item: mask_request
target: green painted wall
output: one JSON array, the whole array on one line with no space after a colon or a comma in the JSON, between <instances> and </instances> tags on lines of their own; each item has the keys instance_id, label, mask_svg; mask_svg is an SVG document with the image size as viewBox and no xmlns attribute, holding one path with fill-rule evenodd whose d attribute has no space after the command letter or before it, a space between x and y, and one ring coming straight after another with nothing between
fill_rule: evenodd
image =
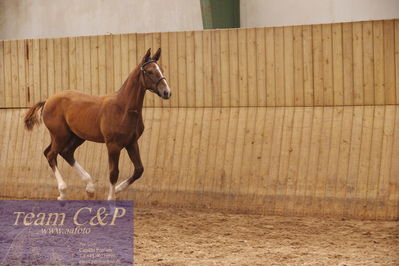
<instances>
[{"instance_id":1,"label":"green painted wall","mask_svg":"<svg viewBox=\"0 0 399 266\"><path fill-rule=\"evenodd\" d=\"M240 0L201 0L201 7L203 23L204 29L229 28L240 28Z\"/></svg>"}]
</instances>

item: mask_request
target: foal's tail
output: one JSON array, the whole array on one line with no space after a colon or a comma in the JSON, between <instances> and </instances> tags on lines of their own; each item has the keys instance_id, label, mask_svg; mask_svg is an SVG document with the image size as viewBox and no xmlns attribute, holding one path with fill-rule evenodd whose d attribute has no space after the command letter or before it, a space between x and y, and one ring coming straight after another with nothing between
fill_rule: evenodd
<instances>
[{"instance_id":1,"label":"foal's tail","mask_svg":"<svg viewBox=\"0 0 399 266\"><path fill-rule=\"evenodd\" d=\"M32 106L26 113L24 119L25 129L29 130L29 131L33 129L34 125L38 124L40 123L40 119L38 116L37 111L43 107L46 101L41 101Z\"/></svg>"}]
</instances>

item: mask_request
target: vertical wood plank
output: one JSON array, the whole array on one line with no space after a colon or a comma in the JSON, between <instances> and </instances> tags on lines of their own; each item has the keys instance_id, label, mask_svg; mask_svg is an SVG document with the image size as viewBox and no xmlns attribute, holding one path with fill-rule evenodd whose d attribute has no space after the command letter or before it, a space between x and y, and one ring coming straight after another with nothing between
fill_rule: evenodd
<instances>
[{"instance_id":1,"label":"vertical wood plank","mask_svg":"<svg viewBox=\"0 0 399 266\"><path fill-rule=\"evenodd\" d=\"M373 130L371 142L370 160L370 164L367 182L367 186L366 209L365 217L368 219L375 219L376 209L380 207L376 203L378 191L378 186L380 177L381 157L383 141L383 135L385 115L385 106L375 106L374 117Z\"/></svg>"},{"instance_id":2,"label":"vertical wood plank","mask_svg":"<svg viewBox=\"0 0 399 266\"><path fill-rule=\"evenodd\" d=\"M26 66L27 58L26 60L27 55L26 50L27 45L26 40L19 40L18 43L18 88L20 92L19 95L19 107L24 107L28 106L27 99L28 93L26 71ZM1 67L0 69L0 73L2 71ZM1 82L0 86L2 86Z\"/></svg>"},{"instance_id":3,"label":"vertical wood plank","mask_svg":"<svg viewBox=\"0 0 399 266\"><path fill-rule=\"evenodd\" d=\"M197 173L198 167L199 169L198 163L199 155L200 155L202 132L203 126L202 126L204 111L204 109L197 108L199 109L193 109L194 116L192 130L192 139L190 152L188 156L189 160L188 168L187 181L187 190L195 191L195 193L201 193L202 191L201 180L198 179Z\"/></svg>"},{"instance_id":4,"label":"vertical wood plank","mask_svg":"<svg viewBox=\"0 0 399 266\"><path fill-rule=\"evenodd\" d=\"M248 174L250 179L248 183L248 191L247 193L250 199L249 203L253 209L257 209L261 206L262 198L261 191L264 190L264 185L265 178L260 170L263 160L266 164L266 160L262 158L263 152L264 143L266 139L271 137L271 133L268 137L262 135L266 133L265 123L267 119L266 117L268 108L253 108L256 113L253 117L253 122L250 123L253 129L252 133L253 133L251 141L252 150L250 158L244 158L243 164L248 164L247 168ZM251 163L247 163L249 159ZM249 114L249 118L252 116ZM270 117L268 120L271 121Z\"/></svg>"},{"instance_id":5,"label":"vertical wood plank","mask_svg":"<svg viewBox=\"0 0 399 266\"><path fill-rule=\"evenodd\" d=\"M336 186L335 193L335 200L332 207L333 211L331 212L338 216L343 216L344 212L345 204L345 193L347 188L348 170L350 158L350 153L351 143L353 118L354 114L353 107L344 107L343 110L342 121L341 136L339 146L338 165Z\"/></svg>"},{"instance_id":6,"label":"vertical wood plank","mask_svg":"<svg viewBox=\"0 0 399 266\"><path fill-rule=\"evenodd\" d=\"M304 212L305 206L306 192L308 175L308 171L310 155L310 148L312 131L313 125L312 126L313 118L313 109L306 106L303 110L303 121L301 129L301 138L299 150L299 157L297 178L294 203L292 213L294 215L302 215Z\"/></svg>"},{"instance_id":7,"label":"vertical wood plank","mask_svg":"<svg viewBox=\"0 0 399 266\"><path fill-rule=\"evenodd\" d=\"M137 35L135 34L129 34L128 37L128 64L129 72L131 72L138 64L139 63L137 57ZM161 54L162 60L162 64L166 70L164 71L168 71L166 66L164 66L165 59L163 58L167 57L168 59L168 53L169 53L167 44L168 40L167 39L164 41L162 41L162 56Z\"/></svg>"},{"instance_id":8,"label":"vertical wood plank","mask_svg":"<svg viewBox=\"0 0 399 266\"><path fill-rule=\"evenodd\" d=\"M62 90L62 60L61 43L61 39L54 39L54 92L57 92ZM70 63L69 67L70 69L69 71L71 76L76 74L76 69L74 69L73 71L71 67L76 67L76 64L73 66ZM74 59L71 58L71 61L74 61L75 57ZM72 57L72 55L69 55L69 57ZM75 83L76 81L76 76L75 77ZM71 84L68 85L71 86Z\"/></svg>"},{"instance_id":9,"label":"vertical wood plank","mask_svg":"<svg viewBox=\"0 0 399 266\"><path fill-rule=\"evenodd\" d=\"M204 103L206 107L208 107L212 106L212 89L213 91L212 83L212 79L213 75L212 68L210 67L212 63L212 44L211 31L204 31L203 34L204 56L203 54L204 62L204 66L206 66L204 69Z\"/></svg>"},{"instance_id":10,"label":"vertical wood plank","mask_svg":"<svg viewBox=\"0 0 399 266\"><path fill-rule=\"evenodd\" d=\"M284 120L281 139L282 143L281 144L279 165L278 178L276 186L276 193L275 195L276 199L274 212L278 215L283 214L286 210L285 201L279 199L283 199L286 196L288 179L288 170L290 163L290 156L292 149L291 144L293 132L294 114L294 108L287 108L285 111Z\"/></svg>"},{"instance_id":11,"label":"vertical wood plank","mask_svg":"<svg viewBox=\"0 0 399 266\"><path fill-rule=\"evenodd\" d=\"M238 36L237 29L230 29L228 30L229 46L229 75L230 81L229 79L230 91L230 97L231 101L230 102L231 106L239 106L240 102L240 89L238 83L239 76L238 73L238 64L239 66L238 57Z\"/></svg>"},{"instance_id":12,"label":"vertical wood plank","mask_svg":"<svg viewBox=\"0 0 399 266\"><path fill-rule=\"evenodd\" d=\"M113 90L115 91L119 90L119 89L123 83L122 76L122 71L121 66L122 68L121 48L121 36L120 34L116 34L112 36L113 53L114 61L113 59L114 79L114 83ZM148 98L150 97L146 97L146 101Z\"/></svg>"},{"instance_id":13,"label":"vertical wood plank","mask_svg":"<svg viewBox=\"0 0 399 266\"><path fill-rule=\"evenodd\" d=\"M231 106L230 99L230 85L229 58L229 32L227 31L220 31L220 63L221 61L220 67L221 93L221 105L222 107L226 107Z\"/></svg>"},{"instance_id":14,"label":"vertical wood plank","mask_svg":"<svg viewBox=\"0 0 399 266\"><path fill-rule=\"evenodd\" d=\"M0 106L4 107L6 104L6 91L5 86L6 88L5 81L5 71L4 56L4 52L5 48L4 47L4 42L6 41L0 41Z\"/></svg>"},{"instance_id":15,"label":"vertical wood plank","mask_svg":"<svg viewBox=\"0 0 399 266\"><path fill-rule=\"evenodd\" d=\"M33 86L32 90L34 91L34 101L32 102L36 103L45 98L45 97L42 98L40 76L40 44L39 39L33 39L32 47L33 47L32 51L33 61L32 67L33 65L33 72L32 70L33 76Z\"/></svg>"},{"instance_id":16,"label":"vertical wood plank","mask_svg":"<svg viewBox=\"0 0 399 266\"><path fill-rule=\"evenodd\" d=\"M106 35L105 37L105 41L106 67L106 87L107 93L111 93L114 92L114 72L113 63L114 58L113 55L113 40L112 42L113 35Z\"/></svg>"},{"instance_id":17,"label":"vertical wood plank","mask_svg":"<svg viewBox=\"0 0 399 266\"><path fill-rule=\"evenodd\" d=\"M304 120L304 107L295 107L294 112L292 130L291 142L288 150L289 154L289 161L287 177L287 182L285 196L285 204L284 208L287 215L291 215L295 212L294 207L296 202L297 194L297 185L299 181L299 164L300 158L302 135L303 131L302 129Z\"/></svg>"},{"instance_id":18,"label":"vertical wood plank","mask_svg":"<svg viewBox=\"0 0 399 266\"><path fill-rule=\"evenodd\" d=\"M195 68L195 101L196 99L195 105L197 108L202 107L204 107L204 74L203 53L203 32L199 31L195 31L194 34L194 38L195 48L194 46L195 54L195 62L194 60Z\"/></svg>"},{"instance_id":19,"label":"vertical wood plank","mask_svg":"<svg viewBox=\"0 0 399 266\"><path fill-rule=\"evenodd\" d=\"M362 22L355 22L352 24L353 42L353 67L354 87L353 85L354 93L353 97L354 101L354 105L360 105L364 104L363 74L363 33Z\"/></svg>"},{"instance_id":20,"label":"vertical wood plank","mask_svg":"<svg viewBox=\"0 0 399 266\"><path fill-rule=\"evenodd\" d=\"M345 105L354 105L354 83L353 79L354 75L353 68L354 63L353 58L353 50L354 52L353 44L353 40L352 23L343 23L342 27L343 51L343 70L344 102Z\"/></svg>"},{"instance_id":21,"label":"vertical wood plank","mask_svg":"<svg viewBox=\"0 0 399 266\"><path fill-rule=\"evenodd\" d=\"M395 39L394 43L396 44L395 46L395 77L399 77L399 45L396 45L399 44L399 21L397 18L395 21L395 31L394 35ZM396 99L395 103L398 104L399 102L399 79L397 78L396 79Z\"/></svg>"},{"instance_id":22,"label":"vertical wood plank","mask_svg":"<svg viewBox=\"0 0 399 266\"><path fill-rule=\"evenodd\" d=\"M98 41L98 37L96 36L91 36L90 39L90 65L91 85L91 94L94 95L100 95L99 88L99 69L98 54L99 50Z\"/></svg>"},{"instance_id":23,"label":"vertical wood plank","mask_svg":"<svg viewBox=\"0 0 399 266\"><path fill-rule=\"evenodd\" d=\"M257 81L258 79L257 74L257 70L260 66L258 59L259 55L256 52L256 32L254 28L246 29L247 33L247 41L246 45L247 55L247 86L248 102L248 106L258 106L258 94Z\"/></svg>"},{"instance_id":24,"label":"vertical wood plank","mask_svg":"<svg viewBox=\"0 0 399 266\"><path fill-rule=\"evenodd\" d=\"M323 216L332 216L336 215L336 211L334 207L334 202L340 199L336 198L337 191L337 187L338 171L339 166L338 163L340 159L340 145L342 130L342 123L344 108L339 106L333 108L333 116L332 121L329 157L327 167L327 173L325 189L325 193L323 205L324 206L323 211Z\"/></svg>"},{"instance_id":25,"label":"vertical wood plank","mask_svg":"<svg viewBox=\"0 0 399 266\"><path fill-rule=\"evenodd\" d=\"M210 152L216 148L216 156L212 156L214 167L213 173L209 175L212 179L213 186L215 186L216 180L220 178L219 185L224 185L226 193L232 195L233 191L235 191L237 185L237 181L232 178L234 174L233 171L233 166L236 146L238 131L238 124L239 108L223 108L218 112L220 112L219 119L220 122L218 126L217 140L215 142L215 146L211 146ZM227 205L227 198L225 198L223 206ZM212 191L216 191L216 187L210 190ZM219 164L218 162L223 162L223 164ZM222 149L226 149L223 153ZM237 119L232 119L234 117Z\"/></svg>"},{"instance_id":26,"label":"vertical wood plank","mask_svg":"<svg viewBox=\"0 0 399 266\"><path fill-rule=\"evenodd\" d=\"M399 160L399 108L395 105L395 117L392 149L391 166L389 174L389 185L387 189L387 198L386 211L385 218L390 219L397 219L399 216L399 209L398 211L399 203L399 192L398 194L399 181L397 177L397 174L399 170L399 164L397 163ZM396 30L395 35L397 31Z\"/></svg>"},{"instance_id":27,"label":"vertical wood plank","mask_svg":"<svg viewBox=\"0 0 399 266\"><path fill-rule=\"evenodd\" d=\"M364 71L363 69L364 77L364 104L368 105L370 104L374 104L374 72L373 63L374 59L373 52L373 25L371 21L367 22L363 22L363 65Z\"/></svg>"},{"instance_id":28,"label":"vertical wood plank","mask_svg":"<svg viewBox=\"0 0 399 266\"><path fill-rule=\"evenodd\" d=\"M312 204L315 196L317 173L317 169L319 162L319 151L321 143L322 130L323 112L323 108L315 107L313 110L313 115L311 137L309 155L309 159L307 173L307 180L305 190L304 209L302 214L307 215L313 213Z\"/></svg>"},{"instance_id":29,"label":"vertical wood plank","mask_svg":"<svg viewBox=\"0 0 399 266\"><path fill-rule=\"evenodd\" d=\"M265 28L256 28L256 49L254 57L257 59L256 75L257 99L257 106L267 106L267 102L266 73L266 51L265 46L266 42L265 37Z\"/></svg>"},{"instance_id":30,"label":"vertical wood plank","mask_svg":"<svg viewBox=\"0 0 399 266\"><path fill-rule=\"evenodd\" d=\"M68 39L68 43L69 51L68 49L69 69L69 88L67 88L71 90L75 90L77 89L76 70L76 37L69 37ZM60 88L61 86L60 84L59 87L57 85L56 90ZM62 62L58 63L59 64Z\"/></svg>"},{"instance_id":31,"label":"vertical wood plank","mask_svg":"<svg viewBox=\"0 0 399 266\"><path fill-rule=\"evenodd\" d=\"M266 76L267 106L276 106L276 89L275 72L276 68L275 63L275 53L274 46L275 48L274 39L274 28L270 27L271 28L266 28L265 36L266 40Z\"/></svg>"},{"instance_id":32,"label":"vertical wood plank","mask_svg":"<svg viewBox=\"0 0 399 266\"><path fill-rule=\"evenodd\" d=\"M254 205L259 208L264 209L267 201L271 201L271 196L267 196L271 191L267 184L271 184L271 176L269 175L269 171L271 163L273 133L274 129L275 113L276 108L265 108L262 115L258 118L265 123L260 122L256 124L259 129L262 133L259 135L260 141L260 154L256 158L257 164L253 164L255 175L258 179L257 185L255 184L257 188L256 192L257 196L254 201Z\"/></svg>"},{"instance_id":33,"label":"vertical wood plank","mask_svg":"<svg viewBox=\"0 0 399 266\"><path fill-rule=\"evenodd\" d=\"M11 58L11 41L4 41L4 66L5 94L5 107L12 107L13 105L12 100L12 72L11 65L12 67Z\"/></svg>"},{"instance_id":34,"label":"vertical wood plank","mask_svg":"<svg viewBox=\"0 0 399 266\"><path fill-rule=\"evenodd\" d=\"M206 167L201 166L206 165L208 157L208 153L210 140L212 136L211 133L211 127L213 127L212 118L213 108L203 108L203 118L201 124L201 132L200 147L198 153L197 168L195 172L197 177L197 181L196 186L201 194L200 198L203 205L202 198L204 194L204 187L205 181L209 179L206 175Z\"/></svg>"},{"instance_id":35,"label":"vertical wood plank","mask_svg":"<svg viewBox=\"0 0 399 266\"><path fill-rule=\"evenodd\" d=\"M82 92L84 91L84 72L83 74L84 68L84 58L83 41L83 37L77 37L76 40L76 78L77 90L78 90ZM113 69L113 67L109 66L109 68ZM113 36L109 35L110 39L111 38ZM107 74L107 79L108 77L108 72ZM112 57L112 52L111 55Z\"/></svg>"},{"instance_id":36,"label":"vertical wood plank","mask_svg":"<svg viewBox=\"0 0 399 266\"><path fill-rule=\"evenodd\" d=\"M312 42L313 64L313 73L314 95L314 106L322 106L324 103L324 87L323 89L324 84L323 57L322 34L322 30L321 25L312 25Z\"/></svg>"},{"instance_id":37,"label":"vertical wood plank","mask_svg":"<svg viewBox=\"0 0 399 266\"><path fill-rule=\"evenodd\" d=\"M276 196L276 191L279 177L279 173L280 151L282 144L282 134L285 115L285 108L276 108L275 110L274 117L271 149L270 150L270 166L268 170L266 186L267 186L267 190L265 198L265 207L264 214L275 214Z\"/></svg>"},{"instance_id":38,"label":"vertical wood plank","mask_svg":"<svg viewBox=\"0 0 399 266\"><path fill-rule=\"evenodd\" d=\"M27 39L25 45L26 43L26 48L25 46L26 52L25 62L26 84L26 94L27 106L31 106L32 105L34 96L33 95L33 64L32 55L33 47L33 43L32 39ZM3 50L1 50L1 46L2 42L0 42L0 65L4 63L2 60L3 54ZM2 71L4 75L4 70L0 70L0 86L2 85L1 80L1 73ZM1 95L1 87L0 89L0 97ZM0 102L1 104L1 99Z\"/></svg>"},{"instance_id":39,"label":"vertical wood plank","mask_svg":"<svg viewBox=\"0 0 399 266\"><path fill-rule=\"evenodd\" d=\"M15 107L20 107L19 96L20 92L19 87L18 66L18 44L16 40L12 40L14 41L11 41L11 88L12 106Z\"/></svg>"},{"instance_id":40,"label":"vertical wood plank","mask_svg":"<svg viewBox=\"0 0 399 266\"><path fill-rule=\"evenodd\" d=\"M304 98L304 66L303 57L304 59L303 37L302 26L294 26L293 29L293 38L294 46L293 51L294 63L294 90L295 100L294 102L295 106L304 106L305 103Z\"/></svg>"},{"instance_id":41,"label":"vertical wood plank","mask_svg":"<svg viewBox=\"0 0 399 266\"><path fill-rule=\"evenodd\" d=\"M62 38L61 41L61 48L62 68L62 89L64 90L68 90L69 88L69 43L68 38Z\"/></svg>"},{"instance_id":42,"label":"vertical wood plank","mask_svg":"<svg viewBox=\"0 0 399 266\"><path fill-rule=\"evenodd\" d=\"M231 117L236 117L236 125L235 129L233 129L236 133L234 152L232 163L231 173L232 179L230 193L232 193L235 197L234 201L237 202L237 195L244 194L242 190L244 185L242 181L243 175L241 167L244 154L244 147L245 141L246 131L248 120L248 108L238 108L237 115Z\"/></svg>"},{"instance_id":43,"label":"vertical wood plank","mask_svg":"<svg viewBox=\"0 0 399 266\"><path fill-rule=\"evenodd\" d=\"M196 97L195 76L195 51L194 34L192 31L188 31L187 33L186 31L186 77L187 83L186 81L187 91L187 106L190 107L195 107L195 101L196 103L195 95Z\"/></svg>"},{"instance_id":44,"label":"vertical wood plank","mask_svg":"<svg viewBox=\"0 0 399 266\"><path fill-rule=\"evenodd\" d=\"M190 174L190 161L192 148L198 144L194 144L194 140L197 138L193 138L194 123L195 117L195 113L194 109L186 109L186 116L183 135L183 146L181 151L182 157L180 160L179 173L179 191L185 191L192 190L192 187L195 181L194 176ZM182 200L186 201L187 199L186 197Z\"/></svg>"},{"instance_id":45,"label":"vertical wood plank","mask_svg":"<svg viewBox=\"0 0 399 266\"><path fill-rule=\"evenodd\" d=\"M237 198L237 202L244 202L250 206L252 203L251 195L253 195L254 189L250 184L253 179L251 163L256 162L251 160L254 153L255 139L255 132L256 120L259 108L255 107L246 108L246 115L244 112L243 116L245 120L245 131L242 151L242 155L240 163L240 167L239 171L240 175L240 191L239 195L248 195L242 200Z\"/></svg>"},{"instance_id":46,"label":"vertical wood plank","mask_svg":"<svg viewBox=\"0 0 399 266\"><path fill-rule=\"evenodd\" d=\"M314 106L314 98L313 75L313 56L312 52L313 48L312 43L312 26L308 25L304 25L302 30L303 38L303 66L304 78L303 76L304 82L304 106Z\"/></svg>"},{"instance_id":47,"label":"vertical wood plank","mask_svg":"<svg viewBox=\"0 0 399 266\"><path fill-rule=\"evenodd\" d=\"M384 46L383 29L383 25L382 21L373 21L373 53L374 59L373 63L374 69L374 85L373 83L375 99L375 104L380 105L385 103L384 73Z\"/></svg>"},{"instance_id":48,"label":"vertical wood plank","mask_svg":"<svg viewBox=\"0 0 399 266\"><path fill-rule=\"evenodd\" d=\"M168 37L169 57L169 79L168 77L169 84L174 91L170 101L171 101L171 106L179 106L180 91L179 82L178 70L179 68L178 63L179 65L177 46L177 33L175 32L171 32Z\"/></svg>"},{"instance_id":49,"label":"vertical wood plank","mask_svg":"<svg viewBox=\"0 0 399 266\"><path fill-rule=\"evenodd\" d=\"M354 217L354 215L356 204L356 186L358 178L359 168L360 153L362 138L362 134L364 111L364 107L358 106L353 108L352 131L350 143L349 160L348 171L346 185L345 198L344 217Z\"/></svg>"},{"instance_id":50,"label":"vertical wood plank","mask_svg":"<svg viewBox=\"0 0 399 266\"><path fill-rule=\"evenodd\" d=\"M274 55L275 77L275 82L276 102L276 106L285 106L285 98L286 100L285 91L284 77L285 79L284 70L284 31L282 27L275 27L274 30Z\"/></svg>"},{"instance_id":51,"label":"vertical wood plank","mask_svg":"<svg viewBox=\"0 0 399 266\"><path fill-rule=\"evenodd\" d=\"M148 183L149 187L158 192L160 187L159 185L160 181L158 179L155 174L156 172L156 168L159 163L158 153L161 149L163 144L159 142L160 137L161 119L162 113L159 108L149 108L145 111L151 116L147 116L151 122L151 130L147 136L150 140L148 147L143 150L147 150L146 155L147 160L146 161L146 177L149 178Z\"/></svg>"},{"instance_id":52,"label":"vertical wood plank","mask_svg":"<svg viewBox=\"0 0 399 266\"><path fill-rule=\"evenodd\" d=\"M158 143L160 144L159 151L157 155L157 160L155 165L154 180L158 179L159 184L158 189L161 191L165 191L168 189L169 181L170 176L165 174L166 169L170 166L167 163L167 157L168 151L172 146L167 146L168 140L170 137L169 135L172 130L169 126L171 118L171 108L163 108L162 111L161 118L160 133Z\"/></svg>"},{"instance_id":53,"label":"vertical wood plank","mask_svg":"<svg viewBox=\"0 0 399 266\"><path fill-rule=\"evenodd\" d=\"M165 189L171 191L175 191L176 187L176 182L177 173L173 167L172 167L174 159L175 159L174 154L175 147L176 143L177 125L178 121L178 109L175 108L171 108L169 114L169 118L167 123L169 124L168 131L168 136L165 142L165 146L170 148L165 150L165 154L164 163L168 166L164 170L164 176L168 177L168 183L169 184L165 185Z\"/></svg>"},{"instance_id":54,"label":"vertical wood plank","mask_svg":"<svg viewBox=\"0 0 399 266\"><path fill-rule=\"evenodd\" d=\"M383 22L383 52L384 56L383 61L383 66L380 67L384 69L384 76L380 79L384 79L383 84L384 84L385 104L397 104L396 98L398 93L395 89L395 79L397 84L399 84L399 47L399 26L395 32L395 23L398 24L398 20L392 21L393 20L388 20ZM396 64L395 61L395 56L396 58ZM395 68L396 70L396 76L395 73Z\"/></svg>"},{"instance_id":55,"label":"vertical wood plank","mask_svg":"<svg viewBox=\"0 0 399 266\"><path fill-rule=\"evenodd\" d=\"M132 69L132 68L129 64L129 35L127 34L122 34L121 37L121 82L123 83L128 77ZM155 53L156 50L152 52ZM159 47L160 46L156 47L159 48Z\"/></svg>"},{"instance_id":56,"label":"vertical wood plank","mask_svg":"<svg viewBox=\"0 0 399 266\"><path fill-rule=\"evenodd\" d=\"M177 35L177 44L178 76L178 106L182 107L187 106L187 90L186 69L186 37L185 32L178 32Z\"/></svg>"},{"instance_id":57,"label":"vertical wood plank","mask_svg":"<svg viewBox=\"0 0 399 266\"><path fill-rule=\"evenodd\" d=\"M333 77L333 71L332 48L332 28L331 24L322 24L322 37L323 71L323 102L324 106L331 106L334 104Z\"/></svg>"},{"instance_id":58,"label":"vertical wood plank","mask_svg":"<svg viewBox=\"0 0 399 266\"><path fill-rule=\"evenodd\" d=\"M366 217L367 197L368 176L369 174L370 162L371 146L373 130L374 116L375 107L371 106L364 106L364 118L362 132L362 139L360 152L359 169L357 180L356 189L356 194L355 217L364 218Z\"/></svg>"},{"instance_id":59,"label":"vertical wood plank","mask_svg":"<svg viewBox=\"0 0 399 266\"><path fill-rule=\"evenodd\" d=\"M383 132L382 141L381 162L379 178L378 187L377 193L375 201L375 219L384 219L388 218L386 215L387 206L389 195L389 186L390 170L392 165L393 139L395 124L395 106L385 106L385 115Z\"/></svg>"},{"instance_id":60,"label":"vertical wood plank","mask_svg":"<svg viewBox=\"0 0 399 266\"><path fill-rule=\"evenodd\" d=\"M105 95L107 92L107 75L106 56L106 39L104 35L99 35L101 36L98 36L98 83L98 94L101 95Z\"/></svg>"},{"instance_id":61,"label":"vertical wood plank","mask_svg":"<svg viewBox=\"0 0 399 266\"><path fill-rule=\"evenodd\" d=\"M333 107L324 107L322 125L320 145L319 154L318 153L319 158L317 168L317 173L315 183L315 188L313 202L312 211L313 215L324 214L326 202L325 201L326 194L325 193L325 189L327 182L329 156L330 156L332 126L333 116Z\"/></svg>"},{"instance_id":62,"label":"vertical wood plank","mask_svg":"<svg viewBox=\"0 0 399 266\"><path fill-rule=\"evenodd\" d=\"M294 106L295 101L294 80L294 67L293 44L293 27L284 27L284 81L285 87L284 85L285 91L285 106Z\"/></svg>"},{"instance_id":63,"label":"vertical wood plank","mask_svg":"<svg viewBox=\"0 0 399 266\"><path fill-rule=\"evenodd\" d=\"M48 72L47 78L48 86L48 94L50 98L54 93L55 91L55 61L54 40L52 39L47 39L47 63L46 61Z\"/></svg>"},{"instance_id":64,"label":"vertical wood plank","mask_svg":"<svg viewBox=\"0 0 399 266\"><path fill-rule=\"evenodd\" d=\"M39 40L40 50L40 84L41 96L43 99L47 99L49 97L48 92L47 70L47 44L46 39L41 39Z\"/></svg>"},{"instance_id":65,"label":"vertical wood plank","mask_svg":"<svg viewBox=\"0 0 399 266\"><path fill-rule=\"evenodd\" d=\"M208 108L211 110L210 136L207 147L206 152L208 155L205 161L207 166L204 170L203 195L206 193L213 193L213 177L215 176L216 168L215 164L216 160L220 153L218 140L220 139L220 132L226 134L229 132L226 130L222 130L219 128L224 128L227 124L229 120L228 118L229 110L222 108ZM227 170L228 169L227 164L226 166L227 161L222 160L223 164ZM225 134L223 140L228 141L228 138ZM229 188L226 183L226 187L225 191L229 191ZM209 202L204 202L205 205L210 204ZM226 152L228 147L226 146ZM225 145L223 143L223 148ZM214 150L216 146L216 151Z\"/></svg>"},{"instance_id":66,"label":"vertical wood plank","mask_svg":"<svg viewBox=\"0 0 399 266\"><path fill-rule=\"evenodd\" d=\"M249 102L248 89L248 76L247 47L247 30L245 29L238 29L238 63L239 61L238 68L238 74L239 78L238 83L240 102L239 100L240 106L248 106Z\"/></svg>"},{"instance_id":67,"label":"vertical wood plank","mask_svg":"<svg viewBox=\"0 0 399 266\"><path fill-rule=\"evenodd\" d=\"M83 91L88 94L92 95L91 86L91 78L92 80L91 73L91 64L90 41L91 43L90 37L84 35L83 40Z\"/></svg>"},{"instance_id":68,"label":"vertical wood plank","mask_svg":"<svg viewBox=\"0 0 399 266\"><path fill-rule=\"evenodd\" d=\"M344 96L343 73L343 53L342 24L332 24L332 40L333 58L332 56L333 64L333 89L334 93L333 97L335 106L339 106L344 105Z\"/></svg>"}]
</instances>

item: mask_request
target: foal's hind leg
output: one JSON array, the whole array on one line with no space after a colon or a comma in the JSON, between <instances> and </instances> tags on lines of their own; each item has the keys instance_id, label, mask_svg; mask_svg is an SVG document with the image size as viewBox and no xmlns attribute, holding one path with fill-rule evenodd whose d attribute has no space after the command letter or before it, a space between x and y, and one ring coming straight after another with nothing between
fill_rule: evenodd
<instances>
[{"instance_id":1,"label":"foal's hind leg","mask_svg":"<svg viewBox=\"0 0 399 266\"><path fill-rule=\"evenodd\" d=\"M94 195L95 189L94 183L92 178L80 165L75 159L74 157L74 153L79 146L84 143L85 140L80 138L75 135L73 135L70 140L67 146L60 154L68 163L71 167L72 166L82 179L82 180L86 182L86 190L87 194L91 197Z\"/></svg>"},{"instance_id":2,"label":"foal's hind leg","mask_svg":"<svg viewBox=\"0 0 399 266\"><path fill-rule=\"evenodd\" d=\"M56 199L60 200L64 200L67 187L67 186L61 175L57 166L57 156L64 145L65 147L66 140L62 138L56 138L53 136L51 136L51 144L45 149L44 154L47 159L49 164L55 175L58 185L58 189L60 194L58 198Z\"/></svg>"},{"instance_id":3,"label":"foal's hind leg","mask_svg":"<svg viewBox=\"0 0 399 266\"><path fill-rule=\"evenodd\" d=\"M116 199L115 194L115 185L118 179L119 172L119 168L118 167L121 148L120 146L114 143L106 143L107 145L108 152L109 166L110 188L108 196L108 200L114 200Z\"/></svg>"}]
</instances>

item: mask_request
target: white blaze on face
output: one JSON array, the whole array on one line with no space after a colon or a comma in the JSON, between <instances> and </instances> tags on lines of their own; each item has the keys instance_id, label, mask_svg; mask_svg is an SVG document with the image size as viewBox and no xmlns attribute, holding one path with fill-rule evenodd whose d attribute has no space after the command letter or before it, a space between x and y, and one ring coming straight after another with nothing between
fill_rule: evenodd
<instances>
[{"instance_id":1,"label":"white blaze on face","mask_svg":"<svg viewBox=\"0 0 399 266\"><path fill-rule=\"evenodd\" d=\"M166 80L167 79L162 80L165 82L166 86L164 89L164 90L159 92L164 99L165 96L167 100L170 97L171 91L169 86ZM159 71L160 74L163 78L163 74L158 64L155 64L156 70ZM165 93L166 91L166 95Z\"/></svg>"}]
</instances>

